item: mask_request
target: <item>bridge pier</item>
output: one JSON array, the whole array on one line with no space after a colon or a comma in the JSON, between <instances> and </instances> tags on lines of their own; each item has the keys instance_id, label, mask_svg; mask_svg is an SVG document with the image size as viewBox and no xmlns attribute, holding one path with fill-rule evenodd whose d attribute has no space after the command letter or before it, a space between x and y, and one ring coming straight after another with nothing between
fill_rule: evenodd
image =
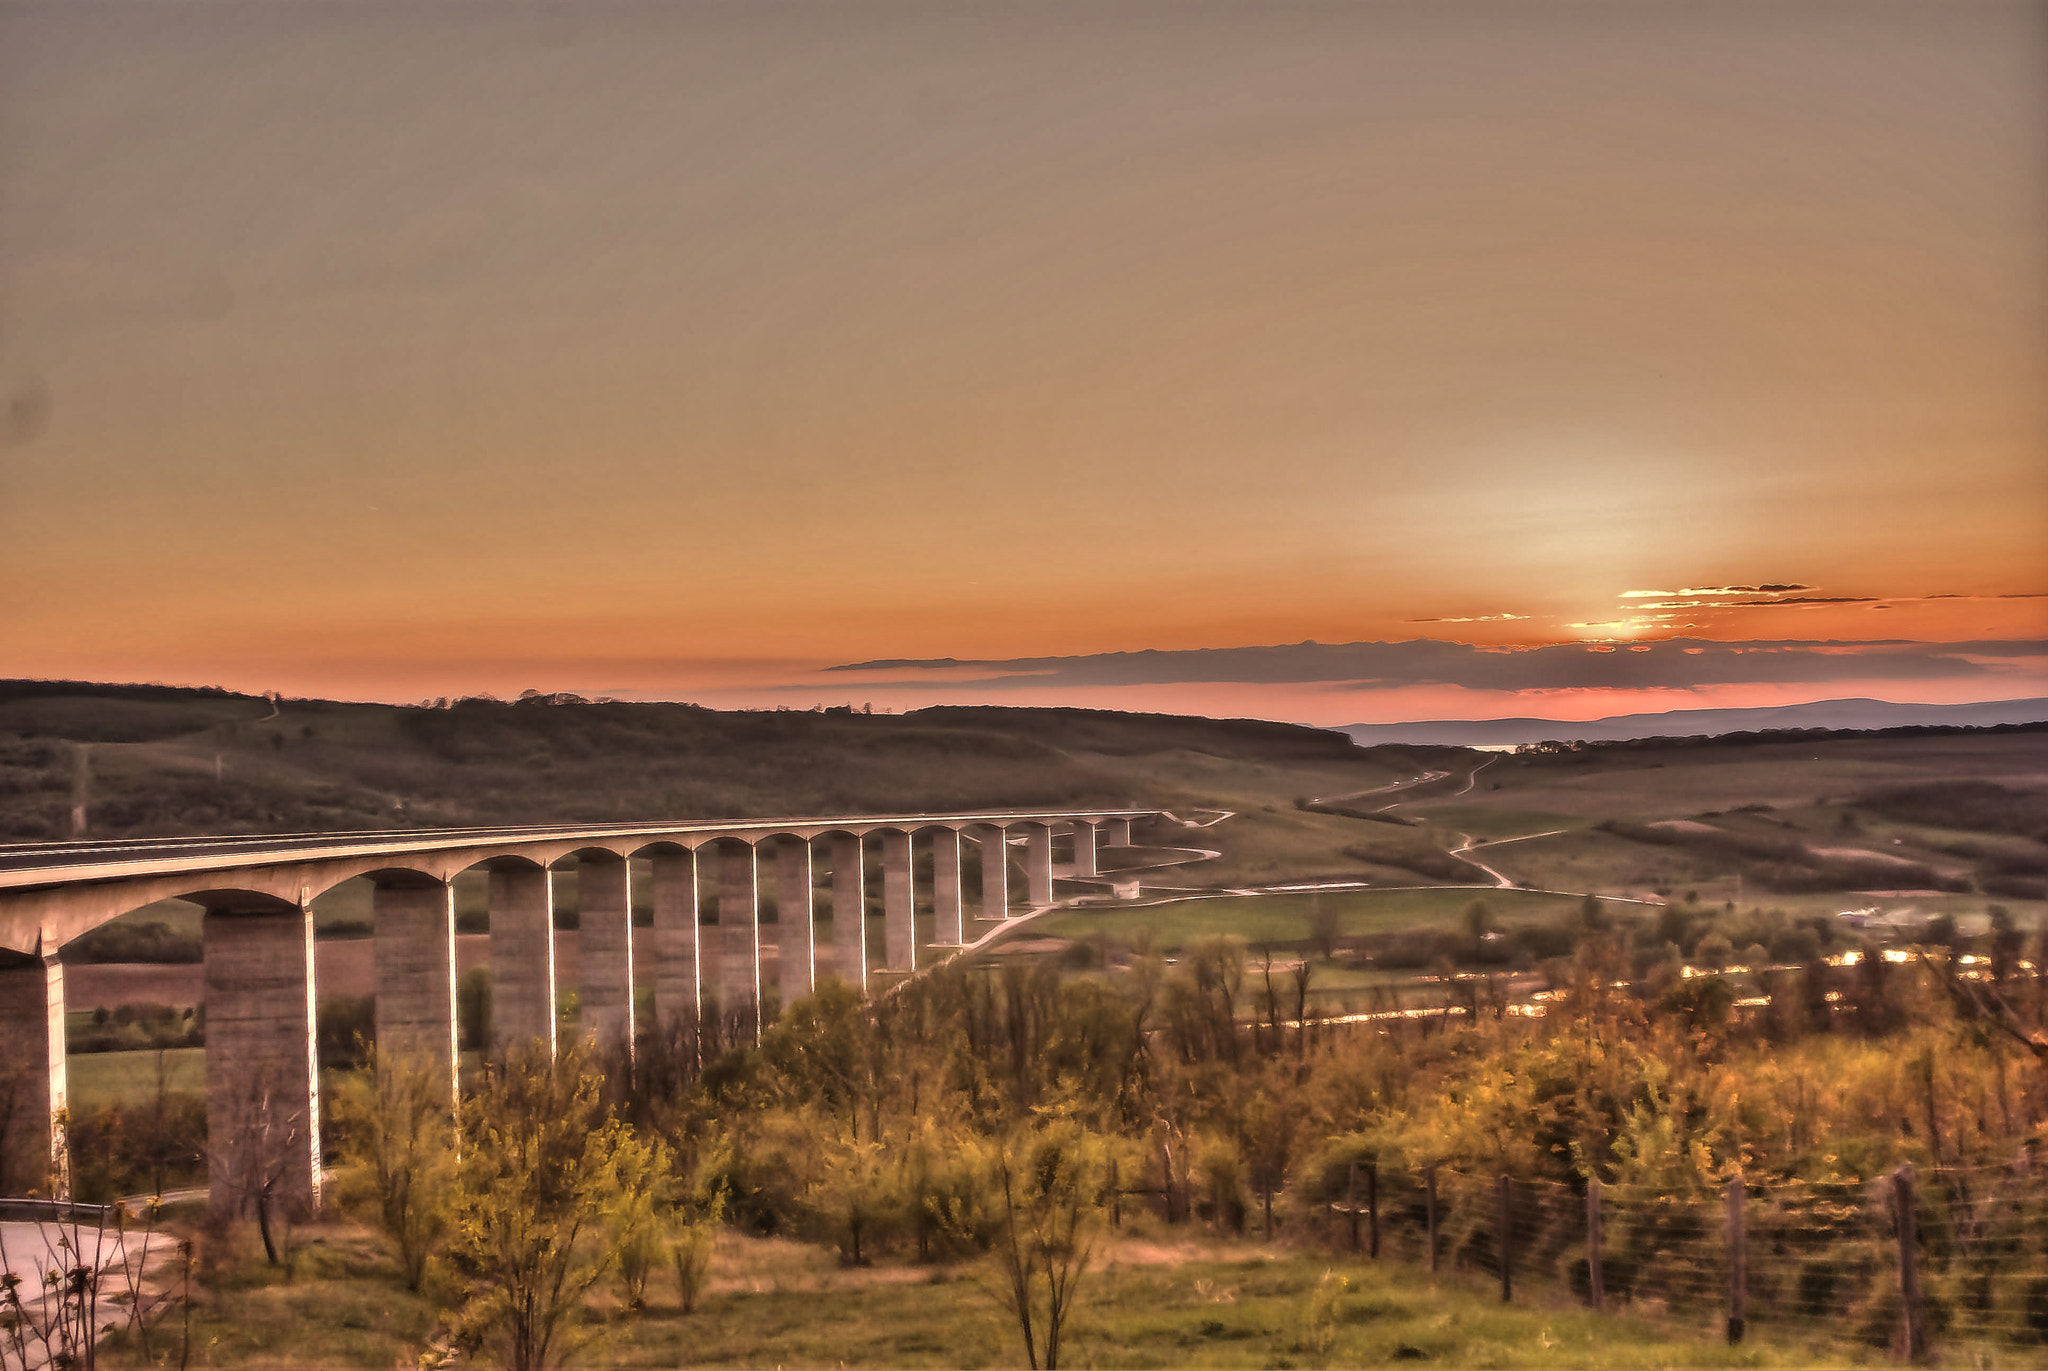
<instances>
[{"instance_id":1,"label":"bridge pier","mask_svg":"<svg viewBox=\"0 0 2048 1371\"><path fill-rule=\"evenodd\" d=\"M376 1039L379 1053L391 1060L429 1066L447 1083L450 1108L456 1099L458 1054L455 1002L455 960L453 892L450 884L415 872L372 876L373 953Z\"/></svg>"},{"instance_id":2,"label":"bridge pier","mask_svg":"<svg viewBox=\"0 0 2048 1371\"><path fill-rule=\"evenodd\" d=\"M549 870L529 861L517 860L490 868L488 894L490 925L489 963L491 968L493 1045L503 1056L539 1039L552 1058L556 1044L556 1010L552 889Z\"/></svg>"},{"instance_id":3,"label":"bridge pier","mask_svg":"<svg viewBox=\"0 0 2048 1371\"><path fill-rule=\"evenodd\" d=\"M699 960L699 911L696 852L685 849L657 851L652 858L652 924L650 929L653 964L653 1007L657 1025L664 1028L678 1020L694 1022L701 1013Z\"/></svg>"},{"instance_id":4,"label":"bridge pier","mask_svg":"<svg viewBox=\"0 0 2048 1371\"><path fill-rule=\"evenodd\" d=\"M5 1024L10 1046L0 1062L0 1195L19 1196L34 1193L60 1198L68 1194L58 1121L67 1099L63 969L55 948L45 943L41 954L0 953L0 1024Z\"/></svg>"},{"instance_id":5,"label":"bridge pier","mask_svg":"<svg viewBox=\"0 0 2048 1371\"><path fill-rule=\"evenodd\" d=\"M749 841L724 842L719 861L720 1012L729 1021L749 1019L757 1035L760 1025L759 920L756 849Z\"/></svg>"},{"instance_id":6,"label":"bridge pier","mask_svg":"<svg viewBox=\"0 0 2048 1371\"><path fill-rule=\"evenodd\" d=\"M864 993L866 988L865 857L863 840L858 834L838 833L832 837L832 916L836 971L842 981L857 992Z\"/></svg>"},{"instance_id":7,"label":"bridge pier","mask_svg":"<svg viewBox=\"0 0 2048 1371\"><path fill-rule=\"evenodd\" d=\"M959 831L948 826L931 829L933 864L934 945L959 947L963 942L963 895L961 873L962 846Z\"/></svg>"},{"instance_id":8,"label":"bridge pier","mask_svg":"<svg viewBox=\"0 0 2048 1371\"><path fill-rule=\"evenodd\" d=\"M602 850L587 850L578 856L579 950L581 982L579 1036L586 1045L601 1046L622 1040L630 1057L634 1037L633 976L633 930L631 924L631 867L627 859Z\"/></svg>"},{"instance_id":9,"label":"bridge pier","mask_svg":"<svg viewBox=\"0 0 2048 1371\"><path fill-rule=\"evenodd\" d=\"M886 965L891 971L910 971L916 968L915 915L911 837L906 831L884 830L881 835L882 849Z\"/></svg>"},{"instance_id":10,"label":"bridge pier","mask_svg":"<svg viewBox=\"0 0 2048 1371\"><path fill-rule=\"evenodd\" d=\"M320 1124L314 1009L314 943L310 909L226 891L219 900L204 895L203 937L210 1208L217 1218L228 1219L264 1212L300 1217L321 1207Z\"/></svg>"},{"instance_id":11,"label":"bridge pier","mask_svg":"<svg viewBox=\"0 0 2048 1371\"><path fill-rule=\"evenodd\" d=\"M979 917L984 920L1003 920L1009 916L1009 862L1007 829L992 825L983 828L977 837L981 864L981 888Z\"/></svg>"},{"instance_id":12,"label":"bridge pier","mask_svg":"<svg viewBox=\"0 0 2048 1371\"><path fill-rule=\"evenodd\" d=\"M1050 824L1031 822L1024 825L1026 840L1026 855L1025 868L1028 903L1034 908L1049 907L1053 902L1052 848L1052 834Z\"/></svg>"},{"instance_id":13,"label":"bridge pier","mask_svg":"<svg viewBox=\"0 0 2048 1371\"><path fill-rule=\"evenodd\" d=\"M814 990L814 925L812 856L809 841L793 838L777 843L776 870L778 981L782 1005L785 1009Z\"/></svg>"},{"instance_id":14,"label":"bridge pier","mask_svg":"<svg viewBox=\"0 0 2048 1371\"><path fill-rule=\"evenodd\" d=\"M1073 875L1077 878L1093 877L1099 874L1096 827L1091 823L1077 819L1073 824Z\"/></svg>"},{"instance_id":15,"label":"bridge pier","mask_svg":"<svg viewBox=\"0 0 2048 1371\"><path fill-rule=\"evenodd\" d=\"M1126 818L1105 820L1101 826L1101 840L1103 845L1122 847L1131 845L1131 821Z\"/></svg>"}]
</instances>

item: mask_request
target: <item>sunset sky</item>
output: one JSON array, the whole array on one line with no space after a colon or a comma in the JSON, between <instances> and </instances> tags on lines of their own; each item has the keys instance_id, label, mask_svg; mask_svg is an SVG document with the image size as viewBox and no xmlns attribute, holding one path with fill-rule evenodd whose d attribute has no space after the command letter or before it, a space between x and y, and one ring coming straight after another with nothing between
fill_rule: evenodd
<instances>
[{"instance_id":1,"label":"sunset sky","mask_svg":"<svg viewBox=\"0 0 2048 1371\"><path fill-rule=\"evenodd\" d=\"M357 0L0 4L0 676L149 680L393 701L532 688L730 705L1068 703L1342 722L1532 714L1560 717L1854 696L1948 702L2048 695L2048 8L2038 3L1482 3L384 4Z\"/></svg>"}]
</instances>

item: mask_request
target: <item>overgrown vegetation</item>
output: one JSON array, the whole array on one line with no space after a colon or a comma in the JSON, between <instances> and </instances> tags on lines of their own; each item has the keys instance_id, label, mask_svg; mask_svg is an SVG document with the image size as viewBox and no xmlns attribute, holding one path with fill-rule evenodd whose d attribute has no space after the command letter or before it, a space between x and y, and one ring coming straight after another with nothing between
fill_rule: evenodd
<instances>
[{"instance_id":1,"label":"overgrown vegetation","mask_svg":"<svg viewBox=\"0 0 2048 1371\"><path fill-rule=\"evenodd\" d=\"M1171 965L1152 957L1117 977L1062 975L1054 965L948 966L869 1003L831 982L751 1042L721 1042L713 1027L649 1036L592 1072L530 1058L486 1073L466 1105L449 1235L374 1208L413 1273L436 1265L456 1328L505 1327L508 1364L546 1365L609 1280L621 1308L646 1304L649 1275L679 1260L678 1299L694 1304L707 1216L723 1210L742 1232L825 1244L852 1269L879 1262L985 1262L1023 1361L1056 1366L1073 1311L1087 1305L1091 1262L1111 1204L1140 1203L1173 1220L1315 1241L1334 1177L1362 1158L1387 1172L1430 1165L1473 1174L1716 1196L1732 1175L1839 1185L1872 1179L1906 1159L1928 1168L1997 1165L2048 1142L2048 1045L2048 990L2014 958L1967 996L1941 974L1959 954L1932 946L1927 964L1872 955L1770 977L1764 1004L1742 1009L1721 977L1656 974L1654 920L1589 907L1544 1017L1508 1015L1501 986L1482 978L1437 1016L1344 1028L1292 1022L1272 1004L1286 994L1231 937L1202 938ZM385 1085L346 1112L346 1142L376 1196L400 1193L385 1162L392 1124L431 1116Z\"/></svg>"}]
</instances>

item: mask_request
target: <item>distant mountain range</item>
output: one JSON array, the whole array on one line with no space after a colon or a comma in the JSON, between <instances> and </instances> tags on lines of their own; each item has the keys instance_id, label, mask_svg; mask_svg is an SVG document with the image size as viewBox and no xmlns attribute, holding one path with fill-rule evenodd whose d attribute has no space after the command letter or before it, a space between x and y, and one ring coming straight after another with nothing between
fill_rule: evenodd
<instances>
[{"instance_id":1,"label":"distant mountain range","mask_svg":"<svg viewBox=\"0 0 2048 1371\"><path fill-rule=\"evenodd\" d=\"M1780 729L1878 729L1914 725L1977 726L2048 721L2048 697L1953 705L1894 703L1864 697L1770 707L1684 710L1612 716L1590 721L1568 721L1537 718L1420 721L1385 724L1353 724L1340 728L1361 745L1400 743L1494 747L1546 741L1582 741L1701 736Z\"/></svg>"}]
</instances>

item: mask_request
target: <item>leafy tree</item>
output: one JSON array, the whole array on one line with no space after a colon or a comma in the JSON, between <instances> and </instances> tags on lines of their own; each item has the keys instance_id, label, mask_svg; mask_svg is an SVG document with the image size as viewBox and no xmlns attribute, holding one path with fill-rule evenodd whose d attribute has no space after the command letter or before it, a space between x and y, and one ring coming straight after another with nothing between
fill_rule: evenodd
<instances>
[{"instance_id":1,"label":"leafy tree","mask_svg":"<svg viewBox=\"0 0 2048 1371\"><path fill-rule=\"evenodd\" d=\"M687 1314L693 1312L710 1275L717 1226L722 1215L723 1194L720 1190L712 1208L696 1217L680 1220L670 1230L666 1243L668 1257L676 1275L680 1312Z\"/></svg>"},{"instance_id":2,"label":"leafy tree","mask_svg":"<svg viewBox=\"0 0 2048 1371\"><path fill-rule=\"evenodd\" d=\"M826 1150L823 1175L812 1193L812 1202L830 1220L847 1262L855 1267L867 1264L862 1242L877 1228L889 1224L900 1210L895 1161L883 1144L841 1139Z\"/></svg>"},{"instance_id":3,"label":"leafy tree","mask_svg":"<svg viewBox=\"0 0 2048 1371\"><path fill-rule=\"evenodd\" d=\"M344 1152L374 1196L379 1224L396 1246L407 1289L421 1289L430 1260L444 1245L451 1223L447 1194L455 1169L453 1104L447 1068L382 1052L367 1047L365 1067L344 1077L334 1097L335 1118L345 1137Z\"/></svg>"},{"instance_id":4,"label":"leafy tree","mask_svg":"<svg viewBox=\"0 0 2048 1371\"><path fill-rule=\"evenodd\" d=\"M573 1048L553 1060L536 1044L489 1072L462 1112L465 1149L455 1174L456 1259L469 1280L461 1327L471 1340L500 1342L504 1361L516 1371L537 1371L557 1362L566 1326L585 1295L615 1264L625 1232L620 1220L651 1187L660 1164L659 1151L634 1137L601 1100L601 1082Z\"/></svg>"},{"instance_id":5,"label":"leafy tree","mask_svg":"<svg viewBox=\"0 0 2048 1371\"><path fill-rule=\"evenodd\" d=\"M1474 899L1462 910L1461 921L1471 952L1475 955L1482 949L1487 935L1496 929L1497 919L1491 907L1482 899Z\"/></svg>"},{"instance_id":6,"label":"leafy tree","mask_svg":"<svg viewBox=\"0 0 2048 1371\"><path fill-rule=\"evenodd\" d=\"M717 1229L725 1215L727 1191L723 1177L730 1162L729 1144L723 1139L687 1152L688 1165L677 1164L671 1188L671 1208L662 1235L667 1258L676 1275L681 1313L692 1313L710 1274Z\"/></svg>"}]
</instances>

